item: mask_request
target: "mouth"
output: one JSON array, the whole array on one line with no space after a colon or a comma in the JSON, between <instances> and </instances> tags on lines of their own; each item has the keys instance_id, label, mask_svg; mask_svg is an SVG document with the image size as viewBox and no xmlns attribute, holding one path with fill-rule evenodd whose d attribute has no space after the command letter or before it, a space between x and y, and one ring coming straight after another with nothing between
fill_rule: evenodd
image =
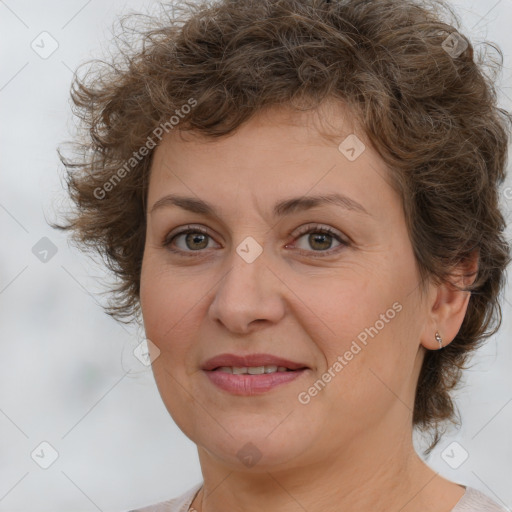
<instances>
[{"instance_id":1,"label":"mouth","mask_svg":"<svg viewBox=\"0 0 512 512\"><path fill-rule=\"evenodd\" d=\"M304 377L310 368L304 364L268 354L253 354L242 356L231 354L222 354L207 361L202 367L209 381L219 389L232 395L248 396L259 395L266 393Z\"/></svg>"},{"instance_id":2,"label":"mouth","mask_svg":"<svg viewBox=\"0 0 512 512\"><path fill-rule=\"evenodd\" d=\"M225 373L240 375L247 374L253 375L268 374L280 372L290 372L299 371L308 368L306 367L295 369L291 369L283 366L271 365L265 365L263 366L241 367L237 367L223 366L212 369L211 371L217 371Z\"/></svg>"},{"instance_id":3,"label":"mouth","mask_svg":"<svg viewBox=\"0 0 512 512\"><path fill-rule=\"evenodd\" d=\"M225 354L221 354L208 360L203 364L201 369L205 371L220 371L225 373L238 374L248 374L252 375L267 374L279 372L287 372L308 369L306 364L290 360L269 354L251 354L245 355Z\"/></svg>"}]
</instances>

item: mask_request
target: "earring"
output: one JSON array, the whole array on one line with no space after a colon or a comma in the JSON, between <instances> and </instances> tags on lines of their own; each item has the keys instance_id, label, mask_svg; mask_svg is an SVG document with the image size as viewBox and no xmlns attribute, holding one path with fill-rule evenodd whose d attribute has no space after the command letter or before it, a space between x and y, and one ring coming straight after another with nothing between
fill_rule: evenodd
<instances>
[{"instance_id":1,"label":"earring","mask_svg":"<svg viewBox=\"0 0 512 512\"><path fill-rule=\"evenodd\" d=\"M435 335L436 342L437 340L439 344L439 349L443 348L443 344L441 336L440 336L439 332L436 332Z\"/></svg>"}]
</instances>

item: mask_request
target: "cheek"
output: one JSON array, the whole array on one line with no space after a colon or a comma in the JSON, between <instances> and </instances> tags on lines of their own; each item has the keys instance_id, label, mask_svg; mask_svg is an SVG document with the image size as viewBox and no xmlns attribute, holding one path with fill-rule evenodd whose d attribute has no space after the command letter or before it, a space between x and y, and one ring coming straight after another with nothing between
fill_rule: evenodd
<instances>
[{"instance_id":1,"label":"cheek","mask_svg":"<svg viewBox=\"0 0 512 512\"><path fill-rule=\"evenodd\" d=\"M187 349L194 345L200 323L200 318L206 314L205 306L207 298L205 294L210 287L205 282L206 276L193 275L175 268L170 271L168 267L154 260L149 259L144 261L142 266L140 296L142 313L146 335L160 350L162 359L168 367L188 368L186 358L188 353Z\"/></svg>"},{"instance_id":2,"label":"cheek","mask_svg":"<svg viewBox=\"0 0 512 512\"><path fill-rule=\"evenodd\" d=\"M309 318L317 318L326 339L333 339L338 341L328 344L335 350L348 350L351 340L358 339L362 342L371 335L367 332L376 333L374 327L376 323L377 331L384 331L397 315L397 306L393 307L396 297L387 290L391 289L382 283L377 283L373 274L363 279L361 275L346 275L331 276L321 280L315 279L312 284L304 281L300 289L304 301L310 305Z\"/></svg>"},{"instance_id":3,"label":"cheek","mask_svg":"<svg viewBox=\"0 0 512 512\"><path fill-rule=\"evenodd\" d=\"M152 335L154 331L158 332L161 329L160 324L162 317L162 313L167 306L166 302L168 299L169 295L164 293L164 289L159 281L158 276L148 259L145 257L142 264L140 286L140 302L143 319L147 337L153 341Z\"/></svg>"},{"instance_id":4,"label":"cheek","mask_svg":"<svg viewBox=\"0 0 512 512\"><path fill-rule=\"evenodd\" d=\"M156 345L160 352L151 366L160 395L168 411L178 426L185 431L191 431L192 427L189 423L190 411L196 407L193 397L198 396L190 386L188 378L196 369L187 359L190 354L190 350L197 328L197 319L193 317L197 310L193 308L201 306L194 286L181 284L176 275L162 269L162 265L154 264L149 259L143 262L141 276L140 299L146 337Z\"/></svg>"},{"instance_id":5,"label":"cheek","mask_svg":"<svg viewBox=\"0 0 512 512\"><path fill-rule=\"evenodd\" d=\"M180 290L176 290L176 286L170 276L154 258L144 256L141 274L140 295L141 308L146 332L146 336L162 350L162 341L165 336L171 334L173 324L179 325L178 318L183 307L183 302Z\"/></svg>"},{"instance_id":6,"label":"cheek","mask_svg":"<svg viewBox=\"0 0 512 512\"><path fill-rule=\"evenodd\" d=\"M352 410L363 404L371 405L376 399L387 401L395 396L390 390L397 390L410 375L417 346L414 342L418 337L417 326L410 320L418 317L413 294L401 293L408 288L406 278L395 277L393 285L381 277L380 282L373 279L364 280L359 277L351 279L334 279L326 280L323 287L310 287L311 308L314 313L309 312L310 323L307 330L323 355L325 366L318 369L320 374L327 372L336 376L330 380L329 391L345 402L345 406Z\"/></svg>"}]
</instances>

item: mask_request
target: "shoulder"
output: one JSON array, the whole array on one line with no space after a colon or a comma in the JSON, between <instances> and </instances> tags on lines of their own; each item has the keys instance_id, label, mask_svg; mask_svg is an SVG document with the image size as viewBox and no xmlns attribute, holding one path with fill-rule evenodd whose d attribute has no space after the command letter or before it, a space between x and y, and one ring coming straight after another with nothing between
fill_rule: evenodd
<instances>
[{"instance_id":1,"label":"shoulder","mask_svg":"<svg viewBox=\"0 0 512 512\"><path fill-rule=\"evenodd\" d=\"M199 483L181 495L175 498L162 502L129 511L127 512L187 512L192 502L194 497L201 487L203 483Z\"/></svg>"},{"instance_id":2,"label":"shoulder","mask_svg":"<svg viewBox=\"0 0 512 512\"><path fill-rule=\"evenodd\" d=\"M474 488L468 486L465 493L453 509L452 512L508 512L506 509L490 498L490 497Z\"/></svg>"}]
</instances>

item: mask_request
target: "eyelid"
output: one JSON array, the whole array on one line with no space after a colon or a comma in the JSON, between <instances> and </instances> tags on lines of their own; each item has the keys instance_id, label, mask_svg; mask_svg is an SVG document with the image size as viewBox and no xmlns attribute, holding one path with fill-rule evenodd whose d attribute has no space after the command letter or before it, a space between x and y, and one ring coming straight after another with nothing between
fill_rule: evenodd
<instances>
[{"instance_id":1,"label":"eyelid","mask_svg":"<svg viewBox=\"0 0 512 512\"><path fill-rule=\"evenodd\" d=\"M334 236L339 237L341 241L349 242L348 237L344 236L341 232L329 226L313 222L314 223L309 223L299 227L292 234L295 238L311 232L314 232L314 230L318 230L320 232L326 232Z\"/></svg>"},{"instance_id":2,"label":"eyelid","mask_svg":"<svg viewBox=\"0 0 512 512\"><path fill-rule=\"evenodd\" d=\"M181 249L173 249L169 247L176 237L190 233L188 232L196 232L204 234L208 236L212 240L216 243L214 238L208 229L202 226L198 225L188 224L190 225L181 226L177 228L172 230L170 233L166 234L162 242L162 245L172 252L183 254L191 253L195 253L206 252L204 251L185 251Z\"/></svg>"},{"instance_id":3,"label":"eyelid","mask_svg":"<svg viewBox=\"0 0 512 512\"><path fill-rule=\"evenodd\" d=\"M188 224L186 225L177 227L167 234L166 234L164 238L164 242L169 241L174 237L178 235L183 234L187 232L187 230L196 230L203 233L208 234L210 237L211 235L208 229L200 225Z\"/></svg>"}]
</instances>

